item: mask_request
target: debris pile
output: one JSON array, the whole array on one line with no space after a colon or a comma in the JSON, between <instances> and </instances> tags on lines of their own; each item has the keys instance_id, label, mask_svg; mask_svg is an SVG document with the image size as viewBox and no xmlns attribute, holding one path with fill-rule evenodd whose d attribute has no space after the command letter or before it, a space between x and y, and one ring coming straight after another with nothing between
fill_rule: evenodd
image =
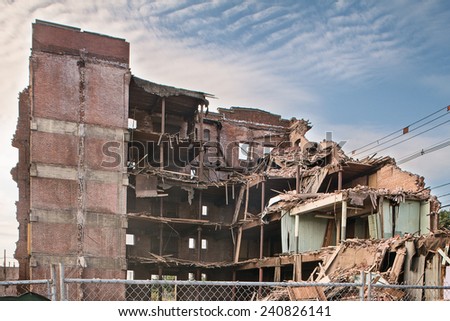
<instances>
[{"instance_id":1,"label":"debris pile","mask_svg":"<svg viewBox=\"0 0 450 321\"><path fill-rule=\"evenodd\" d=\"M349 239L343 242L339 246L322 248L321 253L322 262L312 272L308 279L309 286L279 288L261 300L317 300L338 301L361 300L361 285L364 281L364 298L374 301L384 301L446 299L442 297L430 296L431 290L415 289L401 289L371 286L369 290L369 285L390 285L394 284L425 285L443 285L443 280L450 277L442 274L441 266L450 265L449 251L450 243L450 231L440 231L417 237L411 235L399 236L382 240ZM330 285L336 283L346 284L342 286ZM439 276L433 279L429 276ZM443 293L433 295L443 296ZM435 260L439 264L432 264Z\"/></svg>"}]
</instances>

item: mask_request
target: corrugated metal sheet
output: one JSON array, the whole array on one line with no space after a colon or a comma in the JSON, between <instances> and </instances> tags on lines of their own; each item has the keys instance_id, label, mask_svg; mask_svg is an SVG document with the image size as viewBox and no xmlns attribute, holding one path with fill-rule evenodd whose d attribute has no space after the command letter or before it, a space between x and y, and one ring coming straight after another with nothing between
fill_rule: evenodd
<instances>
[{"instance_id":1,"label":"corrugated metal sheet","mask_svg":"<svg viewBox=\"0 0 450 321\"><path fill-rule=\"evenodd\" d=\"M422 255L416 256L416 252L415 247L413 241L406 241L405 246L407 251L406 253L404 269L404 280L405 284L423 285L424 282L425 256ZM423 289L407 289L406 291L411 299L415 301L421 301L422 297Z\"/></svg>"},{"instance_id":2,"label":"corrugated metal sheet","mask_svg":"<svg viewBox=\"0 0 450 321\"><path fill-rule=\"evenodd\" d=\"M426 262L425 273L425 285L430 286L436 286L440 285L440 281L441 259L440 255L435 254L430 260ZM433 289L425 289L425 301L433 301L438 299L437 295L437 291Z\"/></svg>"},{"instance_id":3,"label":"corrugated metal sheet","mask_svg":"<svg viewBox=\"0 0 450 321\"><path fill-rule=\"evenodd\" d=\"M447 265L445 274L446 273L444 281L444 286L450 286L450 266L448 266ZM444 290L444 300L450 300L450 290Z\"/></svg>"}]
</instances>

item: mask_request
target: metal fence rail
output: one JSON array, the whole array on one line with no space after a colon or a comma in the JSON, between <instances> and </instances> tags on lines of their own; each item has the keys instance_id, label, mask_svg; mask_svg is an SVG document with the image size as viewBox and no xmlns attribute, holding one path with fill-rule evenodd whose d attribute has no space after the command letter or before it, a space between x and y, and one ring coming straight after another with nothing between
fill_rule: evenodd
<instances>
[{"instance_id":1,"label":"metal fence rail","mask_svg":"<svg viewBox=\"0 0 450 321\"><path fill-rule=\"evenodd\" d=\"M27 292L34 292L53 300L90 301L247 301L261 300L266 301L306 300L351 301L427 301L450 300L450 286L392 284L372 283L370 274L368 278L360 277L361 282L349 283L284 282L194 281L164 280L137 280L57 278L46 280L16 281L0 281L0 296L9 295L16 295ZM1 289L8 290L9 294L2 293Z\"/></svg>"},{"instance_id":2,"label":"metal fence rail","mask_svg":"<svg viewBox=\"0 0 450 321\"><path fill-rule=\"evenodd\" d=\"M311 289L317 287L317 283L277 282L201 281L151 280L114 280L96 279L65 279L68 299L95 300L102 300L161 301L247 301L263 299L272 300L289 300L288 288L307 288ZM358 285L361 289L362 284L354 283L328 283L319 285L322 287L333 287L331 288L344 287L349 291L358 292ZM82 297L74 298L73 294L83 293Z\"/></svg>"},{"instance_id":3,"label":"metal fence rail","mask_svg":"<svg viewBox=\"0 0 450 321\"><path fill-rule=\"evenodd\" d=\"M426 301L445 300L447 293L450 299L450 286L392 285L388 284L354 283L326 283L304 282L239 282L217 281L180 281L158 280L143 280L65 279L67 300L117 300L140 301L250 301L257 300L274 301L297 300L358 301L368 300L373 301Z\"/></svg>"},{"instance_id":4,"label":"metal fence rail","mask_svg":"<svg viewBox=\"0 0 450 321\"><path fill-rule=\"evenodd\" d=\"M0 296L17 296L21 294L31 292L39 294L51 300L55 294L55 289L54 287L55 281L51 279L43 279L41 280L24 280L4 281L0 281Z\"/></svg>"}]
</instances>

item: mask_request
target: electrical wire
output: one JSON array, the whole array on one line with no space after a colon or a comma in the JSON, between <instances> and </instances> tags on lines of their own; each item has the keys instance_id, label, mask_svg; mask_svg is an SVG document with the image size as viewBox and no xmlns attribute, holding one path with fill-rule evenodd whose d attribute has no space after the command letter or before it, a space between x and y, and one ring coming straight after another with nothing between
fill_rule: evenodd
<instances>
[{"instance_id":1,"label":"electrical wire","mask_svg":"<svg viewBox=\"0 0 450 321\"><path fill-rule=\"evenodd\" d=\"M396 162L398 166L399 165L405 163L423 155L428 154L446 147L450 146L450 138L448 139L440 142L430 146L418 152L416 152L407 156L402 157Z\"/></svg>"},{"instance_id":2,"label":"electrical wire","mask_svg":"<svg viewBox=\"0 0 450 321\"><path fill-rule=\"evenodd\" d=\"M450 182L446 183L440 185L431 187L426 187L426 189L436 189L446 186L450 185Z\"/></svg>"},{"instance_id":3,"label":"electrical wire","mask_svg":"<svg viewBox=\"0 0 450 321\"><path fill-rule=\"evenodd\" d=\"M412 126L419 123L428 118L435 115L443 110L450 111L450 105L443 108L441 108L434 112L408 125L385 136L372 142L358 148L351 152L352 156L360 154L368 150L375 148L404 135L404 129ZM448 114L447 112L445 115L442 115L412 130L407 132L410 132L425 125L430 123L435 120ZM389 137L398 133L399 132L401 132L401 134L391 139L386 142L380 143L380 141L382 141ZM374 144L378 144L377 145L368 149L364 149Z\"/></svg>"},{"instance_id":4,"label":"electrical wire","mask_svg":"<svg viewBox=\"0 0 450 321\"><path fill-rule=\"evenodd\" d=\"M354 154L354 156L365 152L381 146L392 141L396 140L396 139L423 127L449 114L445 114L437 117L417 127L410 130L406 133L403 133L403 132L396 136L375 146L365 149L359 152Z\"/></svg>"},{"instance_id":5,"label":"electrical wire","mask_svg":"<svg viewBox=\"0 0 450 321\"><path fill-rule=\"evenodd\" d=\"M407 138L383 148L371 153L378 153L385 150L398 145L402 143L410 140L416 137L432 130L445 124L450 122L450 120L447 120L447 121L440 123L439 124L432 127L417 134Z\"/></svg>"}]
</instances>

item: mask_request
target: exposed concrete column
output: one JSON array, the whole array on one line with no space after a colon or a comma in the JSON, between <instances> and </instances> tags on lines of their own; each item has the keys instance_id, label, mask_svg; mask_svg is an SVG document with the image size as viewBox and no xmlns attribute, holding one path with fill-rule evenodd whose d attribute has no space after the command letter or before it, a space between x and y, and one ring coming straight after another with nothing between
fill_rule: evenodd
<instances>
[{"instance_id":1,"label":"exposed concrete column","mask_svg":"<svg viewBox=\"0 0 450 321\"><path fill-rule=\"evenodd\" d=\"M264 229L264 225L261 221L260 238L260 249L259 258L262 259L263 257L263 247ZM262 215L264 210L265 204L265 181L262 181L261 192L261 217Z\"/></svg>"},{"instance_id":2,"label":"exposed concrete column","mask_svg":"<svg viewBox=\"0 0 450 321\"><path fill-rule=\"evenodd\" d=\"M335 220L336 234L336 244L339 244L341 240L341 221L338 216L337 216Z\"/></svg>"},{"instance_id":3,"label":"exposed concrete column","mask_svg":"<svg viewBox=\"0 0 450 321\"><path fill-rule=\"evenodd\" d=\"M342 202L342 206L341 225L341 241L343 241L346 239L346 235L347 217L347 201L343 200Z\"/></svg>"},{"instance_id":4,"label":"exposed concrete column","mask_svg":"<svg viewBox=\"0 0 450 321\"><path fill-rule=\"evenodd\" d=\"M260 230L260 247L259 258L262 259L263 257L263 252L264 232L264 225L261 221ZM261 192L261 217L262 215L264 210L265 202L265 181L262 181ZM262 282L263 280L263 269L261 266L259 269L259 281Z\"/></svg>"},{"instance_id":5,"label":"exposed concrete column","mask_svg":"<svg viewBox=\"0 0 450 321\"><path fill-rule=\"evenodd\" d=\"M163 223L160 223L159 226L159 256L162 256L163 254L163 244L164 246L163 237ZM162 280L163 272L162 266L160 263L158 266L158 272L159 280ZM160 217L163 217L164 204L163 203L163 198L160 198Z\"/></svg>"},{"instance_id":6,"label":"exposed concrete column","mask_svg":"<svg viewBox=\"0 0 450 321\"><path fill-rule=\"evenodd\" d=\"M294 230L295 242L295 253L298 253L299 232L299 215L295 215L295 223Z\"/></svg>"},{"instance_id":7,"label":"exposed concrete column","mask_svg":"<svg viewBox=\"0 0 450 321\"><path fill-rule=\"evenodd\" d=\"M201 261L201 250L202 232L202 228L199 226L197 229L197 253L197 261ZM200 190L199 193L198 212L198 219L201 220L202 218L202 202L203 204L202 195L202 190Z\"/></svg>"},{"instance_id":8,"label":"exposed concrete column","mask_svg":"<svg viewBox=\"0 0 450 321\"><path fill-rule=\"evenodd\" d=\"M164 135L165 131L165 117L166 113L165 108L165 99L163 96L161 106L161 135ZM160 141L160 169L162 170L164 167L164 145L162 139Z\"/></svg>"},{"instance_id":9,"label":"exposed concrete column","mask_svg":"<svg viewBox=\"0 0 450 321\"><path fill-rule=\"evenodd\" d=\"M202 228L199 226L197 229L197 245L198 250L197 255L197 261L200 262L201 260L202 240Z\"/></svg>"},{"instance_id":10,"label":"exposed concrete column","mask_svg":"<svg viewBox=\"0 0 450 321\"><path fill-rule=\"evenodd\" d=\"M300 164L297 164L296 175L296 193L299 194L300 192L301 187L300 183L301 173L301 168Z\"/></svg>"},{"instance_id":11,"label":"exposed concrete column","mask_svg":"<svg viewBox=\"0 0 450 321\"><path fill-rule=\"evenodd\" d=\"M199 137L200 146L199 157L199 171L198 175L199 181L203 181L203 169L204 155L203 138L204 140L203 134L204 136L203 129L203 119L204 105L202 104L200 105L199 126L199 132L200 130Z\"/></svg>"},{"instance_id":12,"label":"exposed concrete column","mask_svg":"<svg viewBox=\"0 0 450 321\"><path fill-rule=\"evenodd\" d=\"M341 191L342 189L343 173L343 171L341 167L338 172L338 191Z\"/></svg>"}]
</instances>

